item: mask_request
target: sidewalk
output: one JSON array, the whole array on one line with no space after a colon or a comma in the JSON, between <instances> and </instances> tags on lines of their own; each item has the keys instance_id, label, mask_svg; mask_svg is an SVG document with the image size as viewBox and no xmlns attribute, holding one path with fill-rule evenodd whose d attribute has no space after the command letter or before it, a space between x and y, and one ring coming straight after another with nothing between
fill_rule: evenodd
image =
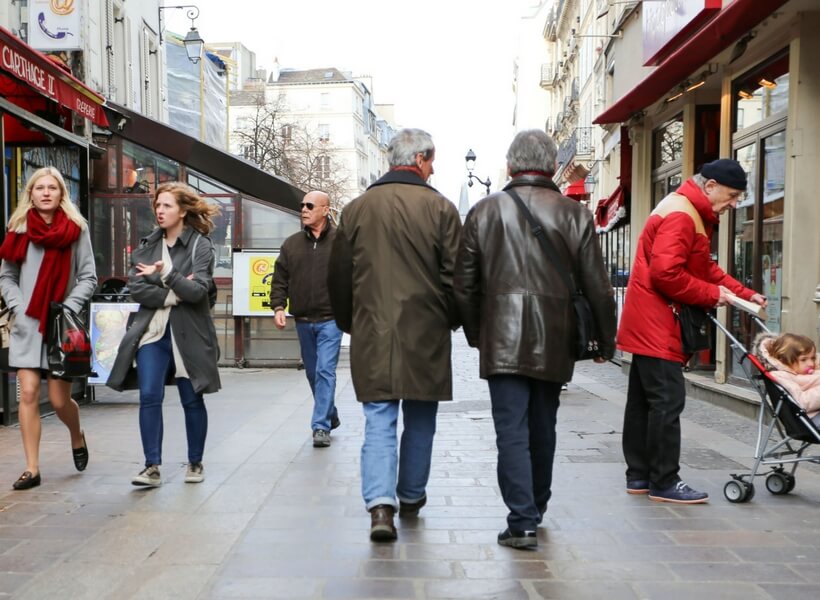
<instances>
[{"instance_id":1,"label":"sidewalk","mask_svg":"<svg viewBox=\"0 0 820 600\"><path fill-rule=\"evenodd\" d=\"M222 393L208 397L210 427L205 459L205 483L184 484L185 441L182 414L175 391L168 387L162 488L148 490L131 487L129 478L141 468L136 395L98 389L98 403L81 408L92 460L81 475L73 470L67 432L54 416L43 419L42 487L24 493L9 489L24 465L17 428L0 428L0 598L124 598L439 599L447 598L546 599L806 599L820 597L820 476L817 469L798 469L796 489L787 496L771 496L759 478L756 497L748 504L730 504L721 493L729 472L752 463L755 423L716 407L692 401L684 413L683 477L696 488L708 490L713 498L709 505L675 506L624 494L620 435L626 380L616 366L583 364L561 402L553 497L539 535L540 549L527 553L497 546L495 537L505 525L505 510L496 485L494 436L486 384L477 378L477 354L464 346L460 332L454 338L455 402L441 403L428 502L417 522L399 522L399 542L379 546L368 541L369 519L360 496L358 458L364 421L346 368L339 370L338 399L342 427L334 432L332 448L313 449L308 426L312 402L302 370L224 369Z\"/></svg>"}]
</instances>

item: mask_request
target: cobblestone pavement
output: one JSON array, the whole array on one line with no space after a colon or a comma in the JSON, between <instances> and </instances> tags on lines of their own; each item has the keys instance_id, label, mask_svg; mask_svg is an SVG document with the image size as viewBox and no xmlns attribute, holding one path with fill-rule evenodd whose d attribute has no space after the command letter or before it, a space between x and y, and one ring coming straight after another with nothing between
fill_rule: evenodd
<instances>
[{"instance_id":1,"label":"cobblestone pavement","mask_svg":"<svg viewBox=\"0 0 820 600\"><path fill-rule=\"evenodd\" d=\"M562 400L553 498L539 533L539 549L531 552L502 548L494 542L506 514L496 483L494 438L486 384L477 378L477 356L457 333L454 339L454 402L441 405L427 505L417 520L399 522L399 542L379 546L368 542L369 518L361 502L358 459L364 421L345 367L339 371L338 402L342 422L329 449L313 449L308 424L312 404L303 372L291 370L223 370L224 391L209 397L210 425L203 484L184 484L185 445L181 411L174 390L167 390L163 485L153 490L133 488L128 481L141 465L136 396L98 389L97 403L81 408L91 454L90 466L82 475L73 471L67 432L52 415L43 420L42 487L20 493L9 489L24 464L17 428L0 429L0 597L29 598L374 599L663 599L783 599L820 597L820 476L800 467L795 490L787 496L771 496L760 479L754 500L734 505L724 499L721 491L730 471L751 465L753 438L735 433L750 428L750 421L723 409L691 403L684 414L682 476L695 487L711 492L709 505L674 506L624 494L620 438L626 379L614 365L581 365Z\"/></svg>"}]
</instances>

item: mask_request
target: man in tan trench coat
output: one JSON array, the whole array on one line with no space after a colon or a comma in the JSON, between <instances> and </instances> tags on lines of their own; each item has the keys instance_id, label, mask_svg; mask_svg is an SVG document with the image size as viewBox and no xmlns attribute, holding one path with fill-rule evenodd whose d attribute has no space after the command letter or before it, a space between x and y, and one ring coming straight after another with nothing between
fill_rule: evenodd
<instances>
[{"instance_id":1,"label":"man in tan trench coat","mask_svg":"<svg viewBox=\"0 0 820 600\"><path fill-rule=\"evenodd\" d=\"M418 129L402 129L387 146L390 171L344 208L331 254L328 283L334 315L340 329L351 334L351 373L358 401L362 402L366 423L361 456L362 492L367 510L371 513L371 541L393 541L397 536L393 521L397 507L401 518L415 517L426 502L426 486L429 476L438 401L452 399L451 355L451 330L458 326L452 286L453 273L461 226L456 206L425 182L433 172L435 150L430 134ZM400 453L397 447L397 424L400 402L404 421Z\"/></svg>"}]
</instances>

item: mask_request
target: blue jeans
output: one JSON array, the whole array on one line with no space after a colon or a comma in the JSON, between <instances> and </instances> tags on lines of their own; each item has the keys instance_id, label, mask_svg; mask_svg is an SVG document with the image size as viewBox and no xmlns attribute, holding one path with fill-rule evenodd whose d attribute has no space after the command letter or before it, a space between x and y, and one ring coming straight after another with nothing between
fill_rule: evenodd
<instances>
[{"instance_id":1,"label":"blue jeans","mask_svg":"<svg viewBox=\"0 0 820 600\"><path fill-rule=\"evenodd\" d=\"M301 353L308 381L314 397L314 408L311 423L311 430L321 429L330 432L331 421L336 419L338 414L335 405L336 369L339 357L342 332L337 326L335 320L331 320L317 323L303 322L296 322L296 329L300 343Z\"/></svg>"},{"instance_id":2,"label":"blue jeans","mask_svg":"<svg viewBox=\"0 0 820 600\"><path fill-rule=\"evenodd\" d=\"M162 410L166 380L169 373L175 371L169 323L164 335L159 341L144 345L138 349L136 356L137 370L140 395L139 424L145 460L145 466L162 464L163 417ZM192 463L201 462L203 455L208 423L208 418L203 395L195 393L189 378L175 378L184 412L188 446L188 461Z\"/></svg>"},{"instance_id":3,"label":"blue jeans","mask_svg":"<svg viewBox=\"0 0 820 600\"><path fill-rule=\"evenodd\" d=\"M561 384L517 375L495 375L488 378L498 454L497 475L502 496L509 511L507 521L510 528L518 530L534 530L541 521L551 495L553 462L556 444L556 424Z\"/></svg>"},{"instance_id":4,"label":"blue jeans","mask_svg":"<svg viewBox=\"0 0 820 600\"><path fill-rule=\"evenodd\" d=\"M364 441L361 451L361 466L362 494L368 511L377 505L388 505L398 508L396 497L403 502L415 503L426 496L426 486L429 478L433 440L435 432L438 401L401 400L404 427L401 438L401 449L397 457L397 424L400 400L389 400L363 403L363 410L366 420Z\"/></svg>"}]
</instances>

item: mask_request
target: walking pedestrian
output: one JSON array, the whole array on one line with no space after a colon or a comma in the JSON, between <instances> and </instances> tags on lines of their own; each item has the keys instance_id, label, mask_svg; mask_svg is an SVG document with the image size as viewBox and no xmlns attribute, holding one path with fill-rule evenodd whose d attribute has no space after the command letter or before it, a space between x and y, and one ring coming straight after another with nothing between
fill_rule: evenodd
<instances>
[{"instance_id":1,"label":"walking pedestrian","mask_svg":"<svg viewBox=\"0 0 820 600\"><path fill-rule=\"evenodd\" d=\"M136 362L136 381L140 394L139 424L145 461L144 467L132 480L132 485L154 487L161 485L163 426L162 406L165 386L175 381L184 412L188 447L188 464L185 479L189 484L204 481L203 458L208 422L203 394L217 392L221 386L217 368L218 342L210 311L215 291L213 283L214 250L208 235L213 228L212 218L219 209L208 203L185 183L167 181L156 189L152 206L158 226L132 253L129 286L131 294L140 305L121 342L107 385L118 391L133 387Z\"/></svg>"},{"instance_id":2,"label":"walking pedestrian","mask_svg":"<svg viewBox=\"0 0 820 600\"><path fill-rule=\"evenodd\" d=\"M649 498L656 501L689 504L708 502L708 493L695 490L682 481L679 475L681 438L680 417L685 405L685 385L682 368L691 356L683 351L680 326L676 317L682 304L706 308L725 305L729 292L763 306L767 303L763 296L745 287L722 270L711 257L712 231L722 213L737 206L747 186L746 174L739 163L730 159L720 159L704 165L701 171L662 200L652 212L640 235L630 276L617 337L618 348L632 353L624 418L622 445L626 464L626 492L632 494L649 494Z\"/></svg>"},{"instance_id":3,"label":"walking pedestrian","mask_svg":"<svg viewBox=\"0 0 820 600\"><path fill-rule=\"evenodd\" d=\"M502 497L509 510L506 529L497 536L498 544L517 548L537 546L536 527L541 523L551 496L552 473L556 439L556 422L562 385L573 378L576 332L571 293L560 272L567 270L591 306L599 332L600 356L595 362L604 362L615 353L615 298L602 258L590 210L562 194L552 179L556 167L557 146L542 130L528 130L517 133L507 152L507 170L511 180L502 191L483 198L467 215L457 258L455 277L455 294L468 344L480 350L480 376L488 381L498 452L497 474ZM513 197L516 193L542 229L562 266L554 265Z\"/></svg>"},{"instance_id":4,"label":"walking pedestrian","mask_svg":"<svg viewBox=\"0 0 820 600\"><path fill-rule=\"evenodd\" d=\"M343 209L330 260L329 285L334 315L341 329L351 334L351 372L357 399L362 403L366 422L361 455L362 491L366 509L371 513L371 540L379 542L397 539L393 516L398 508L400 517L415 517L426 501L438 401L452 399L451 352L451 330L458 325L452 289L452 276L461 226L456 206L426 183L433 171L435 148L430 134L419 129L400 129L387 148L390 170ZM397 421L400 407L404 425L399 452L397 448Z\"/></svg>"},{"instance_id":5,"label":"walking pedestrian","mask_svg":"<svg viewBox=\"0 0 820 600\"><path fill-rule=\"evenodd\" d=\"M45 373L50 403L70 433L73 463L78 471L83 471L88 464L89 453L80 421L79 407L71 395L71 380L54 377L47 372L45 338L50 302L61 302L79 314L94 292L97 281L89 231L86 221L70 198L64 179L56 168L48 166L34 172L29 179L16 209L10 218L6 235L0 250L0 291L13 316L9 349L9 366L17 371L17 385L20 393L18 415L27 468L12 486L18 491L41 485L39 457L41 426L39 405L41 380Z\"/></svg>"},{"instance_id":6,"label":"walking pedestrian","mask_svg":"<svg viewBox=\"0 0 820 600\"><path fill-rule=\"evenodd\" d=\"M340 421L335 403L336 369L339 357L342 334L334 319L327 287L328 261L336 230L330 216L330 198L325 192L312 191L305 195L301 205L302 230L288 237L282 245L276 260L270 295L270 304L275 314L274 320L276 328L283 329L286 325L286 305L294 317L305 371L314 399L311 427L314 448L328 447L331 443L330 431L339 427Z\"/></svg>"}]
</instances>

